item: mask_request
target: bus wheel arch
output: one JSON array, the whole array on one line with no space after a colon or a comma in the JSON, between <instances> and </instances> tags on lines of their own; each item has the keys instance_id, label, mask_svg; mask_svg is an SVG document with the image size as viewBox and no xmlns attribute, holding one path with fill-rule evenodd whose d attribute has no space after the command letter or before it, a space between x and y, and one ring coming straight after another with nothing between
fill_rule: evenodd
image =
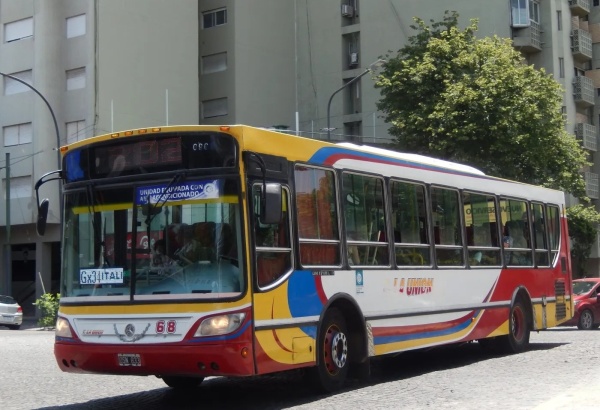
<instances>
[{"instance_id":1,"label":"bus wheel arch","mask_svg":"<svg viewBox=\"0 0 600 410\"><path fill-rule=\"evenodd\" d=\"M319 391L332 392L341 389L348 375L363 378L368 377L370 368L368 349L368 341L364 316L355 301L347 295L338 295L330 300L321 315L317 332L316 343L316 365L308 374L309 380Z\"/></svg>"}]
</instances>

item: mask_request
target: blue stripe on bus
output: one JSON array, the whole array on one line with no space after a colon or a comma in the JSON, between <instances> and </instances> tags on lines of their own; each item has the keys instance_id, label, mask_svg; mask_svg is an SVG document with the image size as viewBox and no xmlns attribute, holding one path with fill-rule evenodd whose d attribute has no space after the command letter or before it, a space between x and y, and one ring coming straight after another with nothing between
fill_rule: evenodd
<instances>
[{"instance_id":1,"label":"blue stripe on bus","mask_svg":"<svg viewBox=\"0 0 600 410\"><path fill-rule=\"evenodd\" d=\"M412 340L431 338L450 335L465 329L472 323L472 318L478 316L479 310L473 314L475 315L469 317L461 323L453 327L437 331L424 332L412 334L402 335L378 336L374 337L374 341L375 345L387 344Z\"/></svg>"},{"instance_id":2,"label":"blue stripe on bus","mask_svg":"<svg viewBox=\"0 0 600 410\"><path fill-rule=\"evenodd\" d=\"M292 317L320 316L323 306L318 294L315 284L315 280L311 270L298 270L293 273L289 279L288 288L288 304ZM300 329L311 337L316 337L316 326L305 326Z\"/></svg>"},{"instance_id":3,"label":"blue stripe on bus","mask_svg":"<svg viewBox=\"0 0 600 410\"><path fill-rule=\"evenodd\" d=\"M403 166L452 174L483 178L488 178L488 176L475 174L427 164L391 157L351 150L339 147L325 147L318 150L308 161L320 164L326 164L329 158L336 155L345 155L349 157L358 157L377 162L384 163L392 163Z\"/></svg>"}]
</instances>

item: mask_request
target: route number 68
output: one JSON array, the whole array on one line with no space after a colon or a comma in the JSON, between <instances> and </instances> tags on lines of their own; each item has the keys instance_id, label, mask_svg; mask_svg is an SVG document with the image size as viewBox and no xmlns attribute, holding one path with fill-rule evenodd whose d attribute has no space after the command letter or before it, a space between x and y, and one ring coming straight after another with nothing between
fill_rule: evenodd
<instances>
[{"instance_id":1,"label":"route number 68","mask_svg":"<svg viewBox=\"0 0 600 410\"><path fill-rule=\"evenodd\" d=\"M170 320L166 321L164 320L160 320L156 322L156 333L158 334L171 333L175 333L176 329L176 321L174 320Z\"/></svg>"}]
</instances>

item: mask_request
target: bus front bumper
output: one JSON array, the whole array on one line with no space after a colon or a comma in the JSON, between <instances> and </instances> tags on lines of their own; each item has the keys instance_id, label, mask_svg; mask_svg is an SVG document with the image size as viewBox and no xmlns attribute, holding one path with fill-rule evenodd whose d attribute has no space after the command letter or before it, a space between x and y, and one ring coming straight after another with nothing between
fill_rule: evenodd
<instances>
[{"instance_id":1,"label":"bus front bumper","mask_svg":"<svg viewBox=\"0 0 600 410\"><path fill-rule=\"evenodd\" d=\"M255 374L252 347L250 343L244 342L239 342L215 344L176 344L166 345L162 344L150 345L102 345L77 342L65 342L56 340L54 348L55 358L60 369L65 372L78 373L91 373L125 375L150 375L165 376L169 375L202 377L215 376L247 376Z\"/></svg>"}]
</instances>

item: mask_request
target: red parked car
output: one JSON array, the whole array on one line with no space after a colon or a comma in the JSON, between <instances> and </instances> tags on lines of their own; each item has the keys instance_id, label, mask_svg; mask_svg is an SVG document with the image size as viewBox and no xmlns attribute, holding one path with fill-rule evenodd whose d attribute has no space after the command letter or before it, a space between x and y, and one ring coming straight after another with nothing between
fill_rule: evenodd
<instances>
[{"instance_id":1,"label":"red parked car","mask_svg":"<svg viewBox=\"0 0 600 410\"><path fill-rule=\"evenodd\" d=\"M570 320L562 324L562 326L576 326L580 329L584 330L597 329L600 325L600 278L573 279L573 288L575 311L574 317Z\"/></svg>"}]
</instances>

